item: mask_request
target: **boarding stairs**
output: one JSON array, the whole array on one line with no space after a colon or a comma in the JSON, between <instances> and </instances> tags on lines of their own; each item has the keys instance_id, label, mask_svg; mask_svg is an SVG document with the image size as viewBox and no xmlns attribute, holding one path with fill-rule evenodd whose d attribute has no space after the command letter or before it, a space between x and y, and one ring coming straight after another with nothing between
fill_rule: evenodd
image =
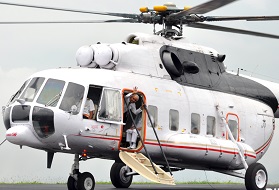
<instances>
[{"instance_id":1,"label":"boarding stairs","mask_svg":"<svg viewBox=\"0 0 279 190\"><path fill-rule=\"evenodd\" d=\"M147 150L143 140L137 128L136 129L139 139L142 144L147 157L145 157L142 153L134 152L120 151L119 156L122 161L128 166L136 172L146 178L154 182L169 185L175 185L174 179L173 179L171 170L167 159L161 145L160 141L156 132L155 127L151 119L151 117L147 108L145 104L142 101L143 108L146 112L149 120L151 124L159 146L163 157L165 159L167 168L168 168L170 174L167 173L154 163L153 162ZM136 126L135 121L132 116L131 111L132 110L128 109L129 114L132 119L134 126ZM126 106L128 107L128 103L125 101Z\"/></svg>"},{"instance_id":2,"label":"boarding stairs","mask_svg":"<svg viewBox=\"0 0 279 190\"><path fill-rule=\"evenodd\" d=\"M141 153L133 153L124 151L120 151L119 155L121 160L128 166L139 174L148 179L151 181L158 183L169 185L175 185L175 183L173 177L169 174L163 170L157 165L154 163L151 164L151 161Z\"/></svg>"}]
</instances>

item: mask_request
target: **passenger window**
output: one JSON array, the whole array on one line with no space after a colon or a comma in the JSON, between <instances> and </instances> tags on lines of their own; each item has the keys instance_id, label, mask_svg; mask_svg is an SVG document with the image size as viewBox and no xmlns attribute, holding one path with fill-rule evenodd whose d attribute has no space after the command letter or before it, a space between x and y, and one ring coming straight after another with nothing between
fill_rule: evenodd
<instances>
[{"instance_id":1,"label":"passenger window","mask_svg":"<svg viewBox=\"0 0 279 190\"><path fill-rule=\"evenodd\" d=\"M200 115L196 113L192 113L191 116L191 133L194 134L199 134L200 132Z\"/></svg>"},{"instance_id":2,"label":"passenger window","mask_svg":"<svg viewBox=\"0 0 279 190\"><path fill-rule=\"evenodd\" d=\"M238 138L238 122L235 120L228 120L228 125L230 129L235 140L237 141L238 140L237 136Z\"/></svg>"},{"instance_id":3,"label":"passenger window","mask_svg":"<svg viewBox=\"0 0 279 190\"><path fill-rule=\"evenodd\" d=\"M211 116L207 116L207 135L210 135L215 136L216 130L216 121L215 117Z\"/></svg>"},{"instance_id":4,"label":"passenger window","mask_svg":"<svg viewBox=\"0 0 279 190\"><path fill-rule=\"evenodd\" d=\"M169 129L173 131L178 131L179 127L179 112L176 110L171 109L169 112Z\"/></svg>"},{"instance_id":5,"label":"passenger window","mask_svg":"<svg viewBox=\"0 0 279 190\"><path fill-rule=\"evenodd\" d=\"M113 121L116 122L121 122L122 117L121 116L121 96L119 91L118 90L110 89L104 89L103 92L101 102L101 107L98 115L98 119L105 120Z\"/></svg>"},{"instance_id":6,"label":"passenger window","mask_svg":"<svg viewBox=\"0 0 279 190\"><path fill-rule=\"evenodd\" d=\"M39 90L41 86L44 81L44 78L38 77L34 78L33 78L26 89L25 89L23 93L20 97L20 99L23 99L28 102L32 102Z\"/></svg>"},{"instance_id":7,"label":"passenger window","mask_svg":"<svg viewBox=\"0 0 279 190\"><path fill-rule=\"evenodd\" d=\"M47 106L50 106L55 107L57 104L61 96L63 88L64 88L65 82L60 80L52 79L48 79L48 80L43 88L43 89L39 96L37 100L37 103L43 104Z\"/></svg>"},{"instance_id":8,"label":"passenger window","mask_svg":"<svg viewBox=\"0 0 279 190\"><path fill-rule=\"evenodd\" d=\"M68 112L71 111L71 114L76 115L80 112L80 109L84 93L85 88L81 85L73 83L70 82L67 87L65 94L62 100L61 104L59 108L63 110Z\"/></svg>"},{"instance_id":9,"label":"passenger window","mask_svg":"<svg viewBox=\"0 0 279 190\"><path fill-rule=\"evenodd\" d=\"M148 107L148 111L150 115L151 119L152 123L153 121L153 126L156 127L157 127L158 121L158 108L156 106L150 105ZM147 119L147 123L149 127L152 127L152 124L151 126L150 121L148 117Z\"/></svg>"}]
</instances>

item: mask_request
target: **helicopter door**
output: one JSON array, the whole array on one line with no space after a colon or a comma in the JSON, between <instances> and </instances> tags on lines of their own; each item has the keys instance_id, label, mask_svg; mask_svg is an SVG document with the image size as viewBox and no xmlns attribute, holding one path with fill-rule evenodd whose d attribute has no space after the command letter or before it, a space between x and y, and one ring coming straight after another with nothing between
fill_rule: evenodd
<instances>
[{"instance_id":1,"label":"helicopter door","mask_svg":"<svg viewBox=\"0 0 279 190\"><path fill-rule=\"evenodd\" d=\"M233 113L228 113L226 117L226 120L231 132L233 136L236 141L240 141L240 134L239 119L238 115L237 115ZM228 135L228 131L226 134L226 139L230 139Z\"/></svg>"},{"instance_id":2,"label":"helicopter door","mask_svg":"<svg viewBox=\"0 0 279 190\"><path fill-rule=\"evenodd\" d=\"M121 92L119 89L115 89L109 88L104 87L102 93L101 98L100 105L98 109L97 117L97 121L102 122L116 124L122 124L122 111L121 96Z\"/></svg>"},{"instance_id":3,"label":"helicopter door","mask_svg":"<svg viewBox=\"0 0 279 190\"><path fill-rule=\"evenodd\" d=\"M144 141L145 137L146 123L146 116L145 112L146 112L141 106L145 104L146 100L145 96L142 92L129 89L123 89L122 97L123 107L123 123L121 132L120 137L120 145L119 149L122 150L126 150L137 151L141 149L142 147L142 143L140 139ZM134 97L135 93L138 99L136 102L134 99Z\"/></svg>"}]
</instances>

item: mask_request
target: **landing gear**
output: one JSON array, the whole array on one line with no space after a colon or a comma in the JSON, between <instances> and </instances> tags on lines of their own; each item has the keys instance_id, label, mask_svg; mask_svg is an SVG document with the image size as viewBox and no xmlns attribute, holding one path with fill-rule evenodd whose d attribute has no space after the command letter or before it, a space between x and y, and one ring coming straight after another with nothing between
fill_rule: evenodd
<instances>
[{"instance_id":1,"label":"landing gear","mask_svg":"<svg viewBox=\"0 0 279 190\"><path fill-rule=\"evenodd\" d=\"M81 173L78 178L77 185L77 189L80 190L93 190L95 186L95 180L92 174L88 172L83 172L85 173Z\"/></svg>"},{"instance_id":2,"label":"landing gear","mask_svg":"<svg viewBox=\"0 0 279 190\"><path fill-rule=\"evenodd\" d=\"M68 190L94 190L95 184L95 180L92 174L88 172L80 173L79 170L79 155L77 154L76 153L74 163L72 167L72 170L67 183Z\"/></svg>"},{"instance_id":3,"label":"landing gear","mask_svg":"<svg viewBox=\"0 0 279 190\"><path fill-rule=\"evenodd\" d=\"M263 190L265 189L267 184L268 178L267 172L265 168L262 164L258 163L252 163L248 168L245 175L245 185L247 190Z\"/></svg>"},{"instance_id":4,"label":"landing gear","mask_svg":"<svg viewBox=\"0 0 279 190\"><path fill-rule=\"evenodd\" d=\"M111 169L110 174L111 181L113 185L117 188L128 188L131 184L133 179L133 175L126 175L127 173L132 172L131 168L130 168L123 163L118 163L116 162L112 165Z\"/></svg>"},{"instance_id":5,"label":"landing gear","mask_svg":"<svg viewBox=\"0 0 279 190\"><path fill-rule=\"evenodd\" d=\"M70 176L69 176L67 184L68 190L93 190L95 186L95 180L92 174L88 172L84 172L79 175L77 181L74 177Z\"/></svg>"},{"instance_id":6,"label":"landing gear","mask_svg":"<svg viewBox=\"0 0 279 190\"><path fill-rule=\"evenodd\" d=\"M68 190L77 190L77 182L75 178L71 176L69 176L68 179L67 184Z\"/></svg>"}]
</instances>

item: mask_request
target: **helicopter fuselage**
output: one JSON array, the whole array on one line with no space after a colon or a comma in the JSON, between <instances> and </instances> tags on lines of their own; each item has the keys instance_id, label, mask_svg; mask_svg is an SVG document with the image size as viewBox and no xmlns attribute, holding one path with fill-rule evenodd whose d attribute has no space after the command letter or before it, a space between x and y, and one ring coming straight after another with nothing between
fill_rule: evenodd
<instances>
[{"instance_id":1,"label":"helicopter fuselage","mask_svg":"<svg viewBox=\"0 0 279 190\"><path fill-rule=\"evenodd\" d=\"M83 155L84 150L89 158L94 157L115 160L119 160L119 151L144 152L143 146L139 141L136 150L127 149L125 142L127 125L124 121L124 95L133 92L134 87L138 87L141 101L136 106L146 105L148 109L142 111L139 125L141 125L140 135L146 147L154 162L165 166L159 147L161 145L171 166L177 168L232 170L245 168L237 151L240 146L248 166L257 161L266 153L273 136L275 124L274 116L278 103L275 95L266 87L250 79L227 73L224 69L221 57L212 49L208 50L192 44L187 44L183 46L177 42L158 37L144 36L137 40L137 44L124 43L112 45L112 55L109 59L110 66L93 64L95 68L62 68L38 72L31 76L14 96L4 110L4 120L7 131L6 136L7 140L15 144L32 147L50 152L59 152ZM84 119L82 111L87 97L92 99L95 105L95 115L93 119ZM209 68L207 59L208 55L218 68ZM226 124L228 125L236 143L230 138ZM160 139L160 143L156 141L152 126ZM132 35L128 41L135 40L136 35ZM98 63L103 63L105 57L101 57ZM168 50L167 58L161 54ZM96 46L94 50L101 50L100 46ZM147 110L153 118L149 120ZM97 59L96 51L93 59ZM223 78L227 81L225 85Z\"/></svg>"}]
</instances>

